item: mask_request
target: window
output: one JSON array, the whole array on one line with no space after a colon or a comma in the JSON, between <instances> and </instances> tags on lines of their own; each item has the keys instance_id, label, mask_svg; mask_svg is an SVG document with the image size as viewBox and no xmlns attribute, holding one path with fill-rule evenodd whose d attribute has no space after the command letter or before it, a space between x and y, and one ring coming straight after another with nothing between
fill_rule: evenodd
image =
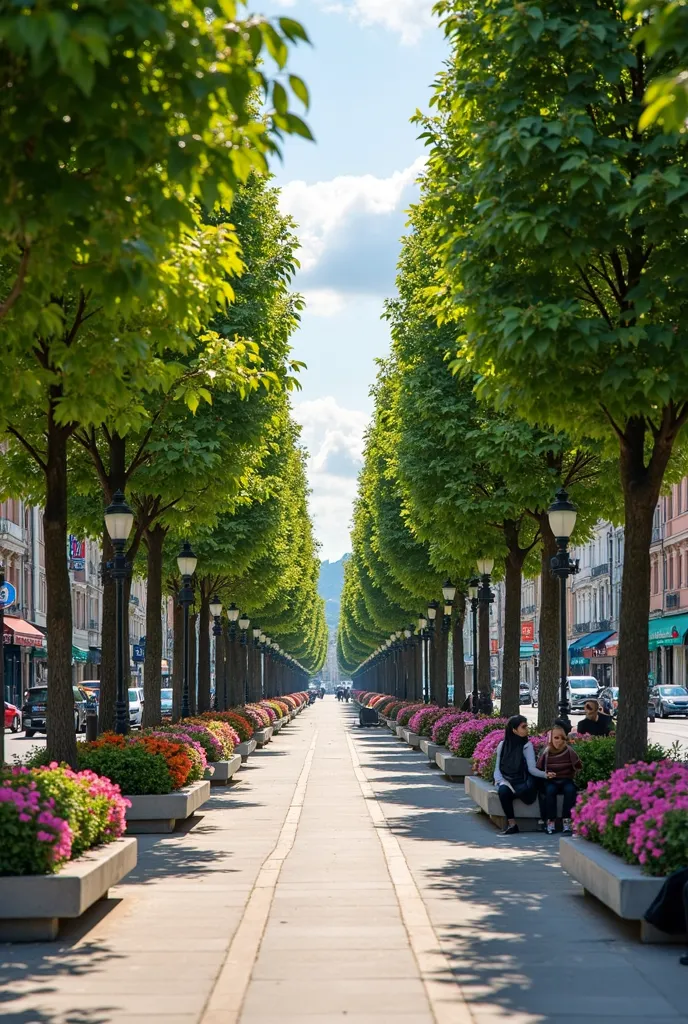
<instances>
[{"instance_id":1,"label":"window","mask_svg":"<svg viewBox=\"0 0 688 1024\"><path fill-rule=\"evenodd\" d=\"M683 555L680 550L677 554L677 578L676 583L677 589L681 589L683 585Z\"/></svg>"},{"instance_id":2,"label":"window","mask_svg":"<svg viewBox=\"0 0 688 1024\"><path fill-rule=\"evenodd\" d=\"M667 557L665 552L662 561L662 588L665 592L667 588Z\"/></svg>"},{"instance_id":3,"label":"window","mask_svg":"<svg viewBox=\"0 0 688 1024\"><path fill-rule=\"evenodd\" d=\"M672 553L668 558L668 589L673 592L674 586L674 557Z\"/></svg>"},{"instance_id":4,"label":"window","mask_svg":"<svg viewBox=\"0 0 688 1024\"><path fill-rule=\"evenodd\" d=\"M658 561L656 558L653 565L653 585L652 589L654 594L659 594L659 566Z\"/></svg>"}]
</instances>

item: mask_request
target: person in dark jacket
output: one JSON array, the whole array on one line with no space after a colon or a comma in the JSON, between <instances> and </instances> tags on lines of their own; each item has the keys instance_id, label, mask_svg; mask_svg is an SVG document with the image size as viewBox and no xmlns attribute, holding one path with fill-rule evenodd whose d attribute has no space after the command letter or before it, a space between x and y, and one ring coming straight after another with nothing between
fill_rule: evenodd
<instances>
[{"instance_id":1,"label":"person in dark jacket","mask_svg":"<svg viewBox=\"0 0 688 1024\"><path fill-rule=\"evenodd\" d=\"M612 718L606 715L601 712L599 702L594 698L586 700L584 708L586 717L579 721L577 728L578 734L587 734L593 736L608 736L612 727Z\"/></svg>"},{"instance_id":2,"label":"person in dark jacket","mask_svg":"<svg viewBox=\"0 0 688 1024\"><path fill-rule=\"evenodd\" d=\"M497 751L494 777L500 801L507 820L507 826L499 835L508 836L520 832L514 816L514 800L519 799L528 804L532 804L538 796L538 779L545 779L551 776L537 767L534 749L528 737L528 721L523 715L515 715L510 718L505 729L505 736L498 746Z\"/></svg>"}]
</instances>

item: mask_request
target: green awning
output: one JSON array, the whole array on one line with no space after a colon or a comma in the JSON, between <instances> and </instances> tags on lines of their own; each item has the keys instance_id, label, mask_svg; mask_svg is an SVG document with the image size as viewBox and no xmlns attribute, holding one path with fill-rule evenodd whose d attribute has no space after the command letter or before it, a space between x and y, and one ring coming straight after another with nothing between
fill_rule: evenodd
<instances>
[{"instance_id":1,"label":"green awning","mask_svg":"<svg viewBox=\"0 0 688 1024\"><path fill-rule=\"evenodd\" d=\"M614 634L614 630L607 630L603 631L596 631L585 635L575 640L569 644L569 654L580 658L583 650L587 648L595 648L601 645L610 637ZM588 659L582 659L587 662Z\"/></svg>"},{"instance_id":2,"label":"green awning","mask_svg":"<svg viewBox=\"0 0 688 1024\"><path fill-rule=\"evenodd\" d=\"M649 620L648 643L649 650L654 650L658 647L669 646L677 646L683 644L688 627L688 613L662 617Z\"/></svg>"},{"instance_id":3,"label":"green awning","mask_svg":"<svg viewBox=\"0 0 688 1024\"><path fill-rule=\"evenodd\" d=\"M534 644L520 643L520 660L527 660L533 657L534 653Z\"/></svg>"},{"instance_id":4,"label":"green awning","mask_svg":"<svg viewBox=\"0 0 688 1024\"><path fill-rule=\"evenodd\" d=\"M89 652L74 645L72 645L72 661L76 663L84 663L88 661Z\"/></svg>"}]
</instances>

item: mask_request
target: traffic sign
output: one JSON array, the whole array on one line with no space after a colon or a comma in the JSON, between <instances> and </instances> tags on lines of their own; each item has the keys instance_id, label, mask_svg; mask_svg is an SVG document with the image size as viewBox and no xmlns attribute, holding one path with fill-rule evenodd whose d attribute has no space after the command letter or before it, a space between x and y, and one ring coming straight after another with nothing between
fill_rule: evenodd
<instances>
[{"instance_id":1,"label":"traffic sign","mask_svg":"<svg viewBox=\"0 0 688 1024\"><path fill-rule=\"evenodd\" d=\"M16 589L10 582L5 582L0 588L0 607L4 608L16 603L17 597Z\"/></svg>"}]
</instances>

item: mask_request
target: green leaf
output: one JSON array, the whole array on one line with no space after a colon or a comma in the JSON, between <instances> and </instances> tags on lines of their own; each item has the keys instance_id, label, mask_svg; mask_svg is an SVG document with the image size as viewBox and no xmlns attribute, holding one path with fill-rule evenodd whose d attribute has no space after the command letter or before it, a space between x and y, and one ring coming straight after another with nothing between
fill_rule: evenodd
<instances>
[{"instance_id":1,"label":"green leaf","mask_svg":"<svg viewBox=\"0 0 688 1024\"><path fill-rule=\"evenodd\" d=\"M309 91L304 81L299 77L295 75L289 75L289 83L291 88L294 93L301 101L304 105L305 109L308 110L310 103Z\"/></svg>"}]
</instances>

